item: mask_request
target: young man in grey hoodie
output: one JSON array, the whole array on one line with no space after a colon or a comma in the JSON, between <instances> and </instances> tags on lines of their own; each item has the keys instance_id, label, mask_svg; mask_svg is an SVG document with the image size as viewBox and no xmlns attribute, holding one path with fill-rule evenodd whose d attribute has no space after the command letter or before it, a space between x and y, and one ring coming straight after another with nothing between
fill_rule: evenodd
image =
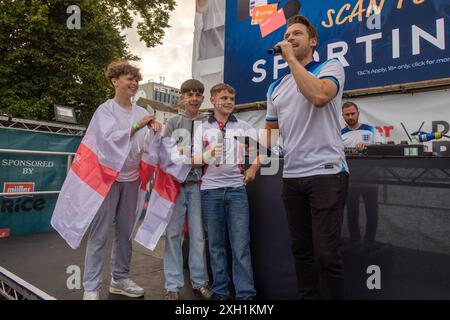
<instances>
[{"instance_id":1,"label":"young man in grey hoodie","mask_svg":"<svg viewBox=\"0 0 450 320\"><path fill-rule=\"evenodd\" d=\"M166 300L180 300L179 292L184 285L182 246L181 242L185 217L187 213L189 236L189 266L191 283L195 293L205 299L211 299L212 293L208 287L208 278L205 248L205 239L203 226L199 182L201 175L201 168L192 168L186 180L183 184L170 221L167 227L166 232L164 259L164 272L165 278ZM199 80L191 79L184 82L181 86L181 102L184 106L184 111L178 115L169 119L164 130L164 137L172 137L176 142L180 153L191 155L193 136L196 128L203 122L207 120L207 115L199 112L203 99L204 86Z\"/></svg>"}]
</instances>

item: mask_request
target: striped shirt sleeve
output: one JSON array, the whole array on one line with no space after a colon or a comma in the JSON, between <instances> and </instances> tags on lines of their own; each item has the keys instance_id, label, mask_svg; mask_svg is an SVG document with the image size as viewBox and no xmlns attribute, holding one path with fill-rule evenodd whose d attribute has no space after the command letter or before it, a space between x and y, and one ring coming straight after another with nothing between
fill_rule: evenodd
<instances>
[{"instance_id":1,"label":"striped shirt sleeve","mask_svg":"<svg viewBox=\"0 0 450 320\"><path fill-rule=\"evenodd\" d=\"M278 120L278 112L276 107L273 102L272 97L272 95L276 87L281 81L281 78L270 85L267 94L267 105L266 122L277 122Z\"/></svg>"},{"instance_id":2,"label":"striped shirt sleeve","mask_svg":"<svg viewBox=\"0 0 450 320\"><path fill-rule=\"evenodd\" d=\"M320 79L328 79L332 81L337 87L337 93L341 90L343 90L345 82L345 72L343 67L341 63L336 59L332 59L328 61L321 67L321 68L317 76Z\"/></svg>"}]
</instances>

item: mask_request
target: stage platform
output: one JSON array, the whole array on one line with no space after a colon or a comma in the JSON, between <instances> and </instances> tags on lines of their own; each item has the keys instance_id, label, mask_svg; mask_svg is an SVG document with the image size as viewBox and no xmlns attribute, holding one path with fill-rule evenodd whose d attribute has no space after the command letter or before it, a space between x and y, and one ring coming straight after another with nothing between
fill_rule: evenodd
<instances>
[{"instance_id":1,"label":"stage platform","mask_svg":"<svg viewBox=\"0 0 450 320\"><path fill-rule=\"evenodd\" d=\"M69 300L82 300L83 292L82 288L69 290L66 283L71 274L65 273L70 265L79 266L82 274L83 268L86 243L86 238L77 250L72 250L55 231L25 236L17 236L0 239L0 266L56 299ZM153 252L133 241L133 253L131 267L132 278L145 289L145 297L137 300L162 300L165 296L163 266L163 253L164 239L161 239L157 247ZM110 256L112 241L112 233L108 242L108 254L105 260L105 266L101 298L106 300L131 299L124 296L111 294L108 292L110 279ZM185 286L181 292L182 300L197 300L192 291L188 277L188 272L185 268Z\"/></svg>"}]
</instances>

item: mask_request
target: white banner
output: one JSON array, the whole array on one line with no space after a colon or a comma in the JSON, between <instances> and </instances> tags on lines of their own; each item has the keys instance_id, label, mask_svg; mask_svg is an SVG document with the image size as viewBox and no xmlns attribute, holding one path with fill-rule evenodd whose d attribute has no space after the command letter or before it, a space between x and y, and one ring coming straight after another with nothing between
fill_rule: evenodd
<instances>
[{"instance_id":1,"label":"white banner","mask_svg":"<svg viewBox=\"0 0 450 320\"><path fill-rule=\"evenodd\" d=\"M404 141L410 142L406 133L400 124L403 123L409 134L418 130L422 123L425 122L421 130L425 132L434 132L439 131L450 136L450 90L446 90L432 91L420 93L402 94L388 95L350 99L345 100L354 102L358 105L360 112L360 122L369 124L375 126L385 139L386 142L393 141L397 143ZM440 155L445 155L450 156L450 139L444 137L441 139L425 143L428 147L428 151L433 151ZM342 120L342 128L345 122Z\"/></svg>"},{"instance_id":2,"label":"white banner","mask_svg":"<svg viewBox=\"0 0 450 320\"><path fill-rule=\"evenodd\" d=\"M223 73L224 67L224 49L225 27L225 10L226 0L196 0L196 10L194 35L193 52L192 72L193 78L197 79L205 85L205 99L202 107L211 107L209 90L214 85L223 82L224 77Z\"/></svg>"},{"instance_id":3,"label":"white banner","mask_svg":"<svg viewBox=\"0 0 450 320\"><path fill-rule=\"evenodd\" d=\"M421 130L428 133L438 131L450 136L450 89L445 90L433 91L419 93L387 95L352 99L345 99L344 101L352 101L358 105L360 112L360 117L359 122L375 126L384 138L386 142L392 141L397 144L402 141L406 141L410 142L406 133L400 124L403 123L409 134L417 131L423 122L425 122ZM248 122L256 129L264 128L265 116L265 110L256 110L236 113L237 117ZM439 155L446 156L450 156L450 139L444 136L442 139L424 143L428 147L428 151L432 151ZM341 128L345 126L345 121L341 118Z\"/></svg>"}]
</instances>

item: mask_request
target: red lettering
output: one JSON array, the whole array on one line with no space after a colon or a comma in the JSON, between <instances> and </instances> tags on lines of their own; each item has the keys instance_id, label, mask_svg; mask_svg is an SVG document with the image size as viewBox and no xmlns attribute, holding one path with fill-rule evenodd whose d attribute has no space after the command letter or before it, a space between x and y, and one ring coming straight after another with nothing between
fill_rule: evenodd
<instances>
[{"instance_id":1,"label":"red lettering","mask_svg":"<svg viewBox=\"0 0 450 320\"><path fill-rule=\"evenodd\" d=\"M388 137L390 137L391 133L391 132L394 128L394 126L385 126L383 127L384 129L386 139Z\"/></svg>"}]
</instances>

